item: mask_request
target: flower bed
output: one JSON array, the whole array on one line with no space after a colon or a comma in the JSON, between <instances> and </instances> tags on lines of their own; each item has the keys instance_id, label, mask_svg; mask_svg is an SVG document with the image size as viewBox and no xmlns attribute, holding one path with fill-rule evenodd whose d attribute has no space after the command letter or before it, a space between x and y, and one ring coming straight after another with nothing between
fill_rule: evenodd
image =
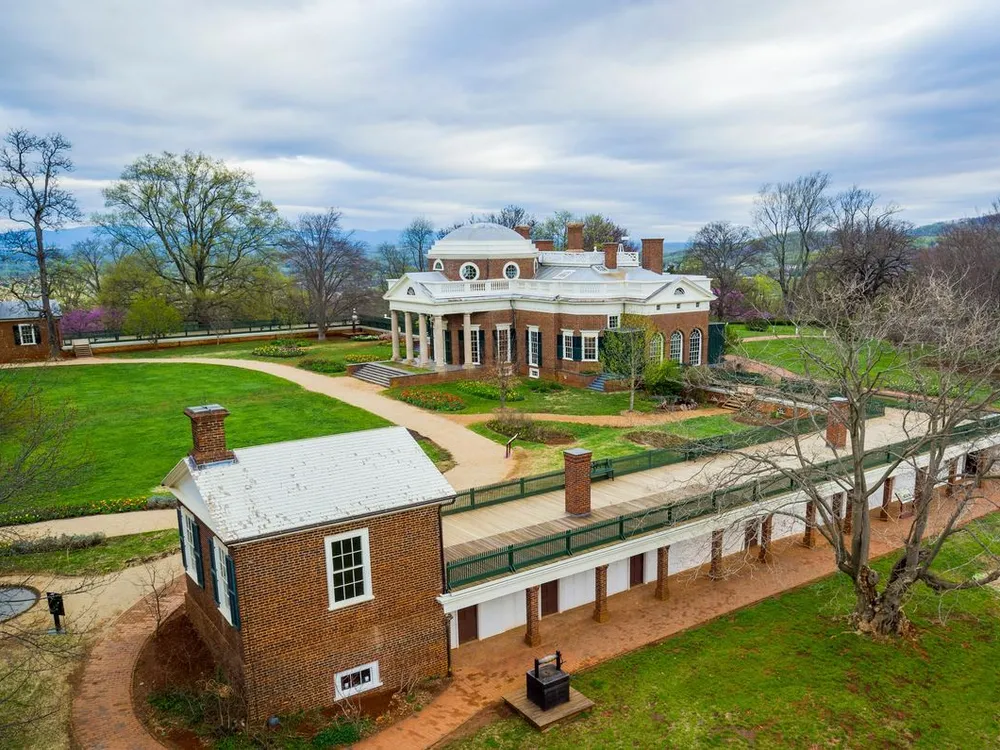
<instances>
[{"instance_id":1,"label":"flower bed","mask_svg":"<svg viewBox=\"0 0 1000 750\"><path fill-rule=\"evenodd\" d=\"M297 366L300 368L320 373L331 374L342 373L346 371L346 365L342 361L317 357L309 357L300 361Z\"/></svg>"},{"instance_id":2,"label":"flower bed","mask_svg":"<svg viewBox=\"0 0 1000 750\"><path fill-rule=\"evenodd\" d=\"M399 393L398 400L423 408L435 411L459 411L465 408L466 404L461 398L441 391L405 389Z\"/></svg>"},{"instance_id":3,"label":"flower bed","mask_svg":"<svg viewBox=\"0 0 1000 750\"><path fill-rule=\"evenodd\" d=\"M481 381L459 381L455 383L455 388L467 394L490 400L496 401L500 401L500 390L497 385ZM508 401L524 401L525 395L514 388L509 388L506 399Z\"/></svg>"},{"instance_id":4,"label":"flower bed","mask_svg":"<svg viewBox=\"0 0 1000 750\"><path fill-rule=\"evenodd\" d=\"M375 362L385 360L384 356L376 354L349 354L344 357L344 362L355 364Z\"/></svg>"},{"instance_id":5,"label":"flower bed","mask_svg":"<svg viewBox=\"0 0 1000 750\"><path fill-rule=\"evenodd\" d=\"M146 497L134 497L97 501L85 506L75 506L51 507L39 509L26 509L0 513L0 525L17 525L57 519L94 515L136 511L150 509L150 499Z\"/></svg>"},{"instance_id":6,"label":"flower bed","mask_svg":"<svg viewBox=\"0 0 1000 750\"><path fill-rule=\"evenodd\" d=\"M281 346L271 344L257 347L252 350L252 355L261 357L280 358L293 358L305 355L303 347L297 346Z\"/></svg>"},{"instance_id":7,"label":"flower bed","mask_svg":"<svg viewBox=\"0 0 1000 750\"><path fill-rule=\"evenodd\" d=\"M383 338L379 335L375 334L359 334L350 336L350 341L366 342L379 341Z\"/></svg>"}]
</instances>

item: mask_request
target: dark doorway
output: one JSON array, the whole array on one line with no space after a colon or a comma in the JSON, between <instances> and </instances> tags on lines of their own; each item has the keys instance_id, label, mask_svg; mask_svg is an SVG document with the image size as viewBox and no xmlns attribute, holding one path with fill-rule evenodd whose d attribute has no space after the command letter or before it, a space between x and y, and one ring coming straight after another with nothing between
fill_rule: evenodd
<instances>
[{"instance_id":1,"label":"dark doorway","mask_svg":"<svg viewBox=\"0 0 1000 750\"><path fill-rule=\"evenodd\" d=\"M630 588L636 586L641 585L645 582L644 577L644 555L640 554L631 557L629 561L629 584Z\"/></svg>"},{"instance_id":2,"label":"dark doorway","mask_svg":"<svg viewBox=\"0 0 1000 750\"><path fill-rule=\"evenodd\" d=\"M472 606L458 610L458 642L461 644L478 639L478 606Z\"/></svg>"},{"instance_id":3,"label":"dark doorway","mask_svg":"<svg viewBox=\"0 0 1000 750\"><path fill-rule=\"evenodd\" d=\"M549 615L559 613L558 598L558 580L554 580L540 585L541 612L542 617Z\"/></svg>"}]
</instances>

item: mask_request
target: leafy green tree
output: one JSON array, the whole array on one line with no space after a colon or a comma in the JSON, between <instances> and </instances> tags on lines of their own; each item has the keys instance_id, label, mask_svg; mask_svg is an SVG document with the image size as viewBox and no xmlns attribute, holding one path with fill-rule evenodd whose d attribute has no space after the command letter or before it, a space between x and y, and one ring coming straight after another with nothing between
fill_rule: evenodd
<instances>
[{"instance_id":1,"label":"leafy green tree","mask_svg":"<svg viewBox=\"0 0 1000 750\"><path fill-rule=\"evenodd\" d=\"M604 331L602 350L600 356L604 371L625 380L629 388L629 412L634 410L635 394L641 383L649 362L650 341L657 331L651 320L644 316L626 314L621 317L621 328Z\"/></svg>"},{"instance_id":2,"label":"leafy green tree","mask_svg":"<svg viewBox=\"0 0 1000 750\"><path fill-rule=\"evenodd\" d=\"M182 315L162 297L143 297L134 301L129 309L124 322L124 332L130 335L134 335L149 340L155 345L161 337L180 328L182 321Z\"/></svg>"}]
</instances>

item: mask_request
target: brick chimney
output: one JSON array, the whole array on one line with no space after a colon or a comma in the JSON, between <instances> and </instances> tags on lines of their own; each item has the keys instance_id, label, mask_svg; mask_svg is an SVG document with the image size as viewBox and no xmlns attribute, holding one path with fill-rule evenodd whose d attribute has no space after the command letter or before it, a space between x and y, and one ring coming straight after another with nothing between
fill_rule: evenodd
<instances>
[{"instance_id":1,"label":"brick chimney","mask_svg":"<svg viewBox=\"0 0 1000 750\"><path fill-rule=\"evenodd\" d=\"M604 266L609 269L613 270L617 268L617 263L618 243L613 241L603 242L604 262Z\"/></svg>"},{"instance_id":2,"label":"brick chimney","mask_svg":"<svg viewBox=\"0 0 1000 750\"><path fill-rule=\"evenodd\" d=\"M589 515L591 511L591 451L578 448L564 450L565 493L565 511L572 515Z\"/></svg>"},{"instance_id":3,"label":"brick chimney","mask_svg":"<svg viewBox=\"0 0 1000 750\"><path fill-rule=\"evenodd\" d=\"M184 412L191 420L193 443L193 449L188 453L198 466L235 459L234 453L227 449L224 422L229 413L225 408L217 404L187 407Z\"/></svg>"},{"instance_id":4,"label":"brick chimney","mask_svg":"<svg viewBox=\"0 0 1000 750\"><path fill-rule=\"evenodd\" d=\"M550 239L546 239L542 240L535 240L534 243L536 247L539 252L550 252L555 250L554 244L554 240Z\"/></svg>"},{"instance_id":5,"label":"brick chimney","mask_svg":"<svg viewBox=\"0 0 1000 750\"><path fill-rule=\"evenodd\" d=\"M654 239L642 239L641 258L641 267L659 274L663 274L663 249L664 241L661 237Z\"/></svg>"},{"instance_id":6,"label":"brick chimney","mask_svg":"<svg viewBox=\"0 0 1000 750\"><path fill-rule=\"evenodd\" d=\"M567 236L567 243L566 250L569 252L581 252L584 250L583 245L583 232L584 224L581 222L570 222L566 224Z\"/></svg>"},{"instance_id":7,"label":"brick chimney","mask_svg":"<svg viewBox=\"0 0 1000 750\"><path fill-rule=\"evenodd\" d=\"M846 398L840 397L830 397L827 414L826 441L830 447L841 449L846 447L847 433L848 402Z\"/></svg>"},{"instance_id":8,"label":"brick chimney","mask_svg":"<svg viewBox=\"0 0 1000 750\"><path fill-rule=\"evenodd\" d=\"M514 227L514 231L515 231L525 239L530 239L531 226L521 224Z\"/></svg>"}]
</instances>

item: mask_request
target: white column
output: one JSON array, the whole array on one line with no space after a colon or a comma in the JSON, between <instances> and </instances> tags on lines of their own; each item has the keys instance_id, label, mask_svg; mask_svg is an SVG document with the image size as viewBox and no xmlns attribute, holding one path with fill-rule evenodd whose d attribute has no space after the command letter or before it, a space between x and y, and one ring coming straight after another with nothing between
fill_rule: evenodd
<instances>
[{"instance_id":1,"label":"white column","mask_svg":"<svg viewBox=\"0 0 1000 750\"><path fill-rule=\"evenodd\" d=\"M434 350L435 364L438 369L444 369L446 365L445 357L444 324L443 316L438 315L434 319Z\"/></svg>"},{"instance_id":2,"label":"white column","mask_svg":"<svg viewBox=\"0 0 1000 750\"><path fill-rule=\"evenodd\" d=\"M413 337L412 314L404 311L404 324L405 346L405 351L406 355L405 360L408 363L413 361Z\"/></svg>"},{"instance_id":3,"label":"white column","mask_svg":"<svg viewBox=\"0 0 1000 750\"><path fill-rule=\"evenodd\" d=\"M400 357L398 321L398 312L392 309L390 314L391 320L391 331L392 353L391 359L394 361L398 361Z\"/></svg>"},{"instance_id":4,"label":"white column","mask_svg":"<svg viewBox=\"0 0 1000 750\"><path fill-rule=\"evenodd\" d=\"M471 314L465 312L463 322L464 356L464 368L470 368L474 367L472 360L472 337L474 333L471 326Z\"/></svg>"},{"instance_id":5,"label":"white column","mask_svg":"<svg viewBox=\"0 0 1000 750\"><path fill-rule=\"evenodd\" d=\"M429 345L427 327L427 315L422 313L418 313L419 345L419 366L426 367L429 361L428 352Z\"/></svg>"}]
</instances>

